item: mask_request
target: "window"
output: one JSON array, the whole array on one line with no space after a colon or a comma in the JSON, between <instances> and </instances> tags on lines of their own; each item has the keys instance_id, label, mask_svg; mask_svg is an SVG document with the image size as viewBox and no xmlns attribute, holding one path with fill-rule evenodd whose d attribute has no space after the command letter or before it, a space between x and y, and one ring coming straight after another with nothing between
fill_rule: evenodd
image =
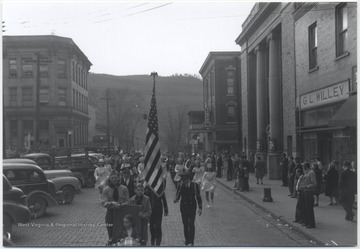
<instances>
[{"instance_id":1,"label":"window","mask_svg":"<svg viewBox=\"0 0 360 249\"><path fill-rule=\"evenodd\" d=\"M49 76L49 65L47 64L41 64L39 67L40 74L40 78L48 78Z\"/></svg>"},{"instance_id":2,"label":"window","mask_svg":"<svg viewBox=\"0 0 360 249\"><path fill-rule=\"evenodd\" d=\"M354 66L352 69L352 86L351 91L356 92L357 92L357 66Z\"/></svg>"},{"instance_id":3,"label":"window","mask_svg":"<svg viewBox=\"0 0 360 249\"><path fill-rule=\"evenodd\" d=\"M11 120L10 123L10 136L13 137L17 137L18 135L18 121L16 120Z\"/></svg>"},{"instance_id":4,"label":"window","mask_svg":"<svg viewBox=\"0 0 360 249\"><path fill-rule=\"evenodd\" d=\"M33 120L23 120L23 129L24 133L33 133Z\"/></svg>"},{"instance_id":5,"label":"window","mask_svg":"<svg viewBox=\"0 0 360 249\"><path fill-rule=\"evenodd\" d=\"M17 59L15 58L10 58L9 61L9 76L10 78L14 78L17 77Z\"/></svg>"},{"instance_id":6,"label":"window","mask_svg":"<svg viewBox=\"0 0 360 249\"><path fill-rule=\"evenodd\" d=\"M58 105L61 106L66 106L66 88L58 88Z\"/></svg>"},{"instance_id":7,"label":"window","mask_svg":"<svg viewBox=\"0 0 360 249\"><path fill-rule=\"evenodd\" d=\"M73 98L71 99L73 99L72 103L72 107L76 108L75 107L76 101L75 96L76 98L76 93L74 88L73 91Z\"/></svg>"},{"instance_id":8,"label":"window","mask_svg":"<svg viewBox=\"0 0 360 249\"><path fill-rule=\"evenodd\" d=\"M57 70L57 77L60 78L66 78L66 60L64 59L58 59Z\"/></svg>"},{"instance_id":9,"label":"window","mask_svg":"<svg viewBox=\"0 0 360 249\"><path fill-rule=\"evenodd\" d=\"M346 3L342 3L336 7L336 55L339 56L347 52L347 42L348 30L347 11L347 7Z\"/></svg>"},{"instance_id":10,"label":"window","mask_svg":"<svg viewBox=\"0 0 360 249\"><path fill-rule=\"evenodd\" d=\"M33 64L33 59L30 57L23 57L21 62L22 64L22 77L27 78L32 78L33 76L33 67L32 62Z\"/></svg>"},{"instance_id":11,"label":"window","mask_svg":"<svg viewBox=\"0 0 360 249\"><path fill-rule=\"evenodd\" d=\"M317 24L315 23L309 27L309 33L308 31L309 41L309 69L313 69L317 67Z\"/></svg>"},{"instance_id":12,"label":"window","mask_svg":"<svg viewBox=\"0 0 360 249\"><path fill-rule=\"evenodd\" d=\"M9 90L9 105L12 106L17 106L17 88L15 87L10 87Z\"/></svg>"},{"instance_id":13,"label":"window","mask_svg":"<svg viewBox=\"0 0 360 249\"><path fill-rule=\"evenodd\" d=\"M49 102L49 89L47 88L40 88L39 91L39 103L42 104L48 104Z\"/></svg>"},{"instance_id":14,"label":"window","mask_svg":"<svg viewBox=\"0 0 360 249\"><path fill-rule=\"evenodd\" d=\"M227 122L236 122L235 117L235 105L231 104L232 105L228 105L227 108Z\"/></svg>"},{"instance_id":15,"label":"window","mask_svg":"<svg viewBox=\"0 0 360 249\"><path fill-rule=\"evenodd\" d=\"M227 94L234 94L235 92L235 86L234 75L234 71L232 70L228 70L227 73Z\"/></svg>"},{"instance_id":16,"label":"window","mask_svg":"<svg viewBox=\"0 0 360 249\"><path fill-rule=\"evenodd\" d=\"M41 130L48 131L49 129L49 120L39 120L39 129Z\"/></svg>"},{"instance_id":17,"label":"window","mask_svg":"<svg viewBox=\"0 0 360 249\"><path fill-rule=\"evenodd\" d=\"M22 105L25 106L32 106L33 104L33 88L31 87L23 87L22 90Z\"/></svg>"},{"instance_id":18,"label":"window","mask_svg":"<svg viewBox=\"0 0 360 249\"><path fill-rule=\"evenodd\" d=\"M76 76L75 69L75 63L73 60L72 65L72 78L74 82L76 78L74 77Z\"/></svg>"}]
</instances>

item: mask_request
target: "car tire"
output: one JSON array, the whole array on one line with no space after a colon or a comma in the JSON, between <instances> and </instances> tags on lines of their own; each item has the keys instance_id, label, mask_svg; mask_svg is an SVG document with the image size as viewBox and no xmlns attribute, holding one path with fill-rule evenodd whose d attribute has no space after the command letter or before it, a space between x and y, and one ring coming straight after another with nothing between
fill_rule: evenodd
<instances>
[{"instance_id":1,"label":"car tire","mask_svg":"<svg viewBox=\"0 0 360 249\"><path fill-rule=\"evenodd\" d=\"M3 234L6 235L7 233L11 234L12 230L12 223L13 223L12 219L8 214L4 214L3 219Z\"/></svg>"},{"instance_id":2,"label":"car tire","mask_svg":"<svg viewBox=\"0 0 360 249\"><path fill-rule=\"evenodd\" d=\"M30 197L28 201L28 205L29 207L33 206L33 208L32 210L35 215L36 218L43 216L46 212L47 207L47 203L45 199L41 197Z\"/></svg>"},{"instance_id":3,"label":"car tire","mask_svg":"<svg viewBox=\"0 0 360 249\"><path fill-rule=\"evenodd\" d=\"M65 203L66 204L70 204L73 200L75 195L75 191L73 187L71 186L65 186L60 189L63 191L63 199Z\"/></svg>"}]
</instances>

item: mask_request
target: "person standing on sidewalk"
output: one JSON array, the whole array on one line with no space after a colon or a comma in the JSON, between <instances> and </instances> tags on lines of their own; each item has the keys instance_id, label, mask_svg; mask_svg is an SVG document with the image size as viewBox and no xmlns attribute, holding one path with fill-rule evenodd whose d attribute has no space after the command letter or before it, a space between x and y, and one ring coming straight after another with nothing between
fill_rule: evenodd
<instances>
[{"instance_id":1,"label":"person standing on sidewalk","mask_svg":"<svg viewBox=\"0 0 360 249\"><path fill-rule=\"evenodd\" d=\"M352 211L353 204L355 199L355 195L357 190L357 179L356 173L351 170L351 163L348 161L344 161L343 166L343 170L344 170L340 175L339 189L340 191L340 202L346 213L345 219L349 221L353 221L354 214Z\"/></svg>"},{"instance_id":2,"label":"person standing on sidewalk","mask_svg":"<svg viewBox=\"0 0 360 249\"><path fill-rule=\"evenodd\" d=\"M195 230L195 220L197 207L198 205L198 215L200 216L202 213L202 201L200 193L200 190L198 185L190 181L189 176L189 172L184 171L180 175L182 183L177 191L174 203L177 203L181 198L180 205L180 209L183 225L185 240L185 246L194 246Z\"/></svg>"},{"instance_id":3,"label":"person standing on sidewalk","mask_svg":"<svg viewBox=\"0 0 360 249\"><path fill-rule=\"evenodd\" d=\"M286 153L283 153L282 156L281 169L282 167L282 180L283 184L282 186L284 187L288 186L287 178L288 176L288 166L289 162L287 158Z\"/></svg>"},{"instance_id":4,"label":"person standing on sidewalk","mask_svg":"<svg viewBox=\"0 0 360 249\"><path fill-rule=\"evenodd\" d=\"M245 155L242 157L244 158L243 162L244 178L244 186L243 191L249 191L249 175L251 167L251 165L249 161L247 160L247 156Z\"/></svg>"},{"instance_id":5,"label":"person standing on sidewalk","mask_svg":"<svg viewBox=\"0 0 360 249\"><path fill-rule=\"evenodd\" d=\"M325 183L326 181L325 188L325 196L327 196L331 199L330 200L329 206L331 206L337 205L337 200L336 200L338 192L339 173L337 169L339 163L338 161L334 161L330 163L328 172L327 173L324 177Z\"/></svg>"},{"instance_id":6,"label":"person standing on sidewalk","mask_svg":"<svg viewBox=\"0 0 360 249\"><path fill-rule=\"evenodd\" d=\"M235 181L234 188L235 189L237 188L238 184L238 174L240 163L240 159L237 153L234 156L233 165L234 163L233 172L234 170L233 175L233 177Z\"/></svg>"},{"instance_id":7,"label":"person standing on sidewalk","mask_svg":"<svg viewBox=\"0 0 360 249\"><path fill-rule=\"evenodd\" d=\"M297 200L295 216L295 220L292 222L296 222L301 224L305 224L304 221L305 220L304 215L305 210L304 203L305 202L304 197L304 193L299 187L303 177L303 170L299 168L297 169L296 170L296 175L295 188L294 190L296 194Z\"/></svg>"},{"instance_id":8,"label":"person standing on sidewalk","mask_svg":"<svg viewBox=\"0 0 360 249\"><path fill-rule=\"evenodd\" d=\"M315 163L311 165L312 169L315 173L316 177L317 185L315 189L314 196L315 194L315 200L314 207L318 207L319 205L319 196L321 193L321 184L323 179L322 175L322 171L319 169L319 165L316 163Z\"/></svg>"},{"instance_id":9,"label":"person standing on sidewalk","mask_svg":"<svg viewBox=\"0 0 360 249\"><path fill-rule=\"evenodd\" d=\"M293 171L294 177L294 188L293 192L294 194L290 197L293 198L297 198L298 194L299 191L296 188L297 182L298 184L299 176L303 174L303 171L301 163L299 157L295 157L295 167Z\"/></svg>"},{"instance_id":10,"label":"person standing on sidewalk","mask_svg":"<svg viewBox=\"0 0 360 249\"><path fill-rule=\"evenodd\" d=\"M306 226L306 228L315 228L315 224L314 205L314 192L316 188L317 185L315 172L310 168L310 163L306 161L303 165L304 175L299 183L299 189L303 191L304 195L304 222Z\"/></svg>"},{"instance_id":11,"label":"person standing on sidewalk","mask_svg":"<svg viewBox=\"0 0 360 249\"><path fill-rule=\"evenodd\" d=\"M259 184L259 179L262 185L263 183L263 178L265 170L265 165L264 163L258 155L256 162L255 163L255 175L257 180L257 184Z\"/></svg>"},{"instance_id":12,"label":"person standing on sidewalk","mask_svg":"<svg viewBox=\"0 0 360 249\"><path fill-rule=\"evenodd\" d=\"M290 156L290 161L288 165L288 181L289 193L290 191L289 196L293 196L294 194L294 182L295 174L294 170L296 166L293 156Z\"/></svg>"}]
</instances>

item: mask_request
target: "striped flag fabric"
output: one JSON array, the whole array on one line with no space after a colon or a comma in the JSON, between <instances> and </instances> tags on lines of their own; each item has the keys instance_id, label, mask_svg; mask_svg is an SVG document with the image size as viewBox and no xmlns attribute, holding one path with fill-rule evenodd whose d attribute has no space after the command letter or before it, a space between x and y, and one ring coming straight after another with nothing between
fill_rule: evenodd
<instances>
[{"instance_id":1,"label":"striped flag fabric","mask_svg":"<svg viewBox=\"0 0 360 249\"><path fill-rule=\"evenodd\" d=\"M160 149L158 127L157 108L156 104L155 89L155 82L154 82L149 114L147 128L145 144L145 158L144 162L146 175L145 176L145 180L149 185L152 190L157 196L161 196L164 190L163 177L162 178L163 171L161 166L160 155Z\"/></svg>"}]
</instances>

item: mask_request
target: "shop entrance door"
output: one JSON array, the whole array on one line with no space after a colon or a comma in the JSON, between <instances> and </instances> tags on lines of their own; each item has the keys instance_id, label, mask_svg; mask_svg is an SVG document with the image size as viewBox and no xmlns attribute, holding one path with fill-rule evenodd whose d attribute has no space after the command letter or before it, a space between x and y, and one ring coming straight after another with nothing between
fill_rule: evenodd
<instances>
[{"instance_id":1,"label":"shop entrance door","mask_svg":"<svg viewBox=\"0 0 360 249\"><path fill-rule=\"evenodd\" d=\"M318 155L323 166L326 167L332 160L331 147L332 149L332 133L330 132L320 132L322 133L318 133Z\"/></svg>"}]
</instances>

